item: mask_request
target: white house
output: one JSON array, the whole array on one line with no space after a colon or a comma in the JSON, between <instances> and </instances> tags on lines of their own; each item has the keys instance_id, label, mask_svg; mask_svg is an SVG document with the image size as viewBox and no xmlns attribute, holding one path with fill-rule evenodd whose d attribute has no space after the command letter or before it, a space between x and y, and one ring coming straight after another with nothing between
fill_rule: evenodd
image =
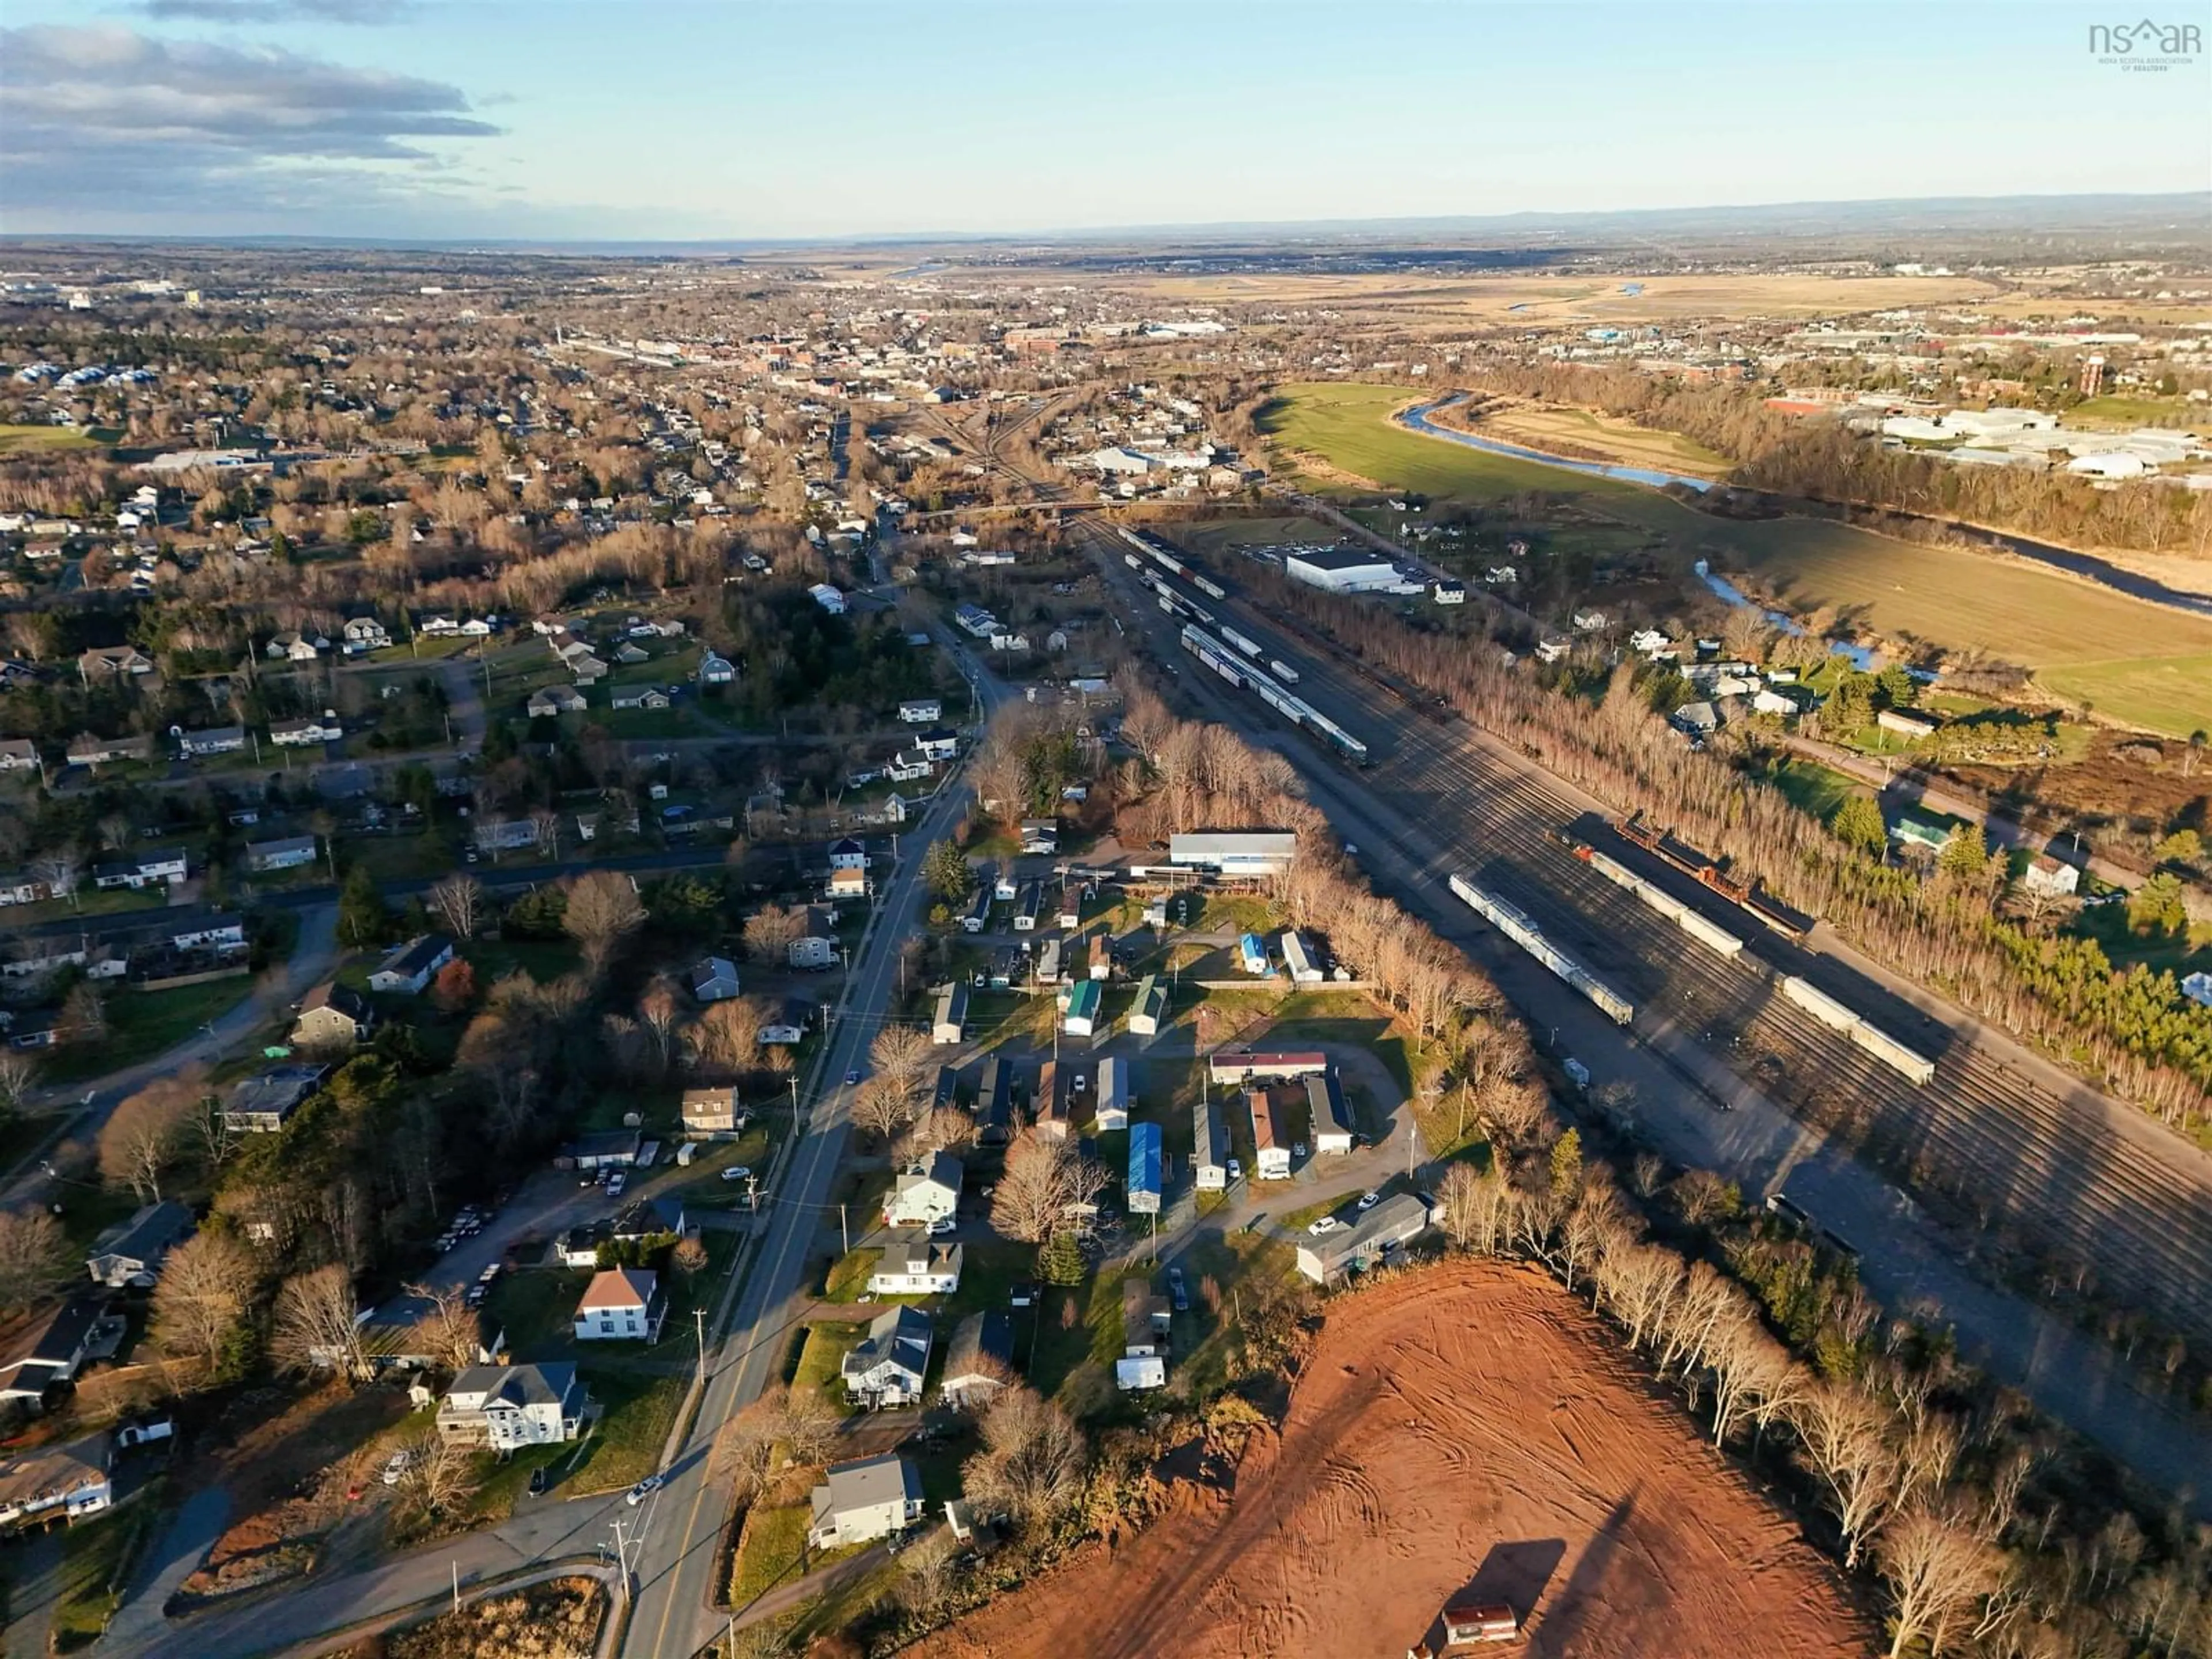
<instances>
[{"instance_id":1,"label":"white house","mask_svg":"<svg viewBox=\"0 0 2212 1659\"><path fill-rule=\"evenodd\" d=\"M2077 866L2046 854L2033 858L2022 874L2023 884L2028 891L2049 896L2063 896L2074 894L2079 888L2080 872Z\"/></svg>"},{"instance_id":2,"label":"white house","mask_svg":"<svg viewBox=\"0 0 2212 1659\"><path fill-rule=\"evenodd\" d=\"M836 936L827 913L817 907L806 908L805 926L800 936L793 939L787 946L787 964L797 969L825 969L836 966L839 958Z\"/></svg>"},{"instance_id":3,"label":"white house","mask_svg":"<svg viewBox=\"0 0 2212 1659\"><path fill-rule=\"evenodd\" d=\"M598 1272L584 1291L574 1320L574 1335L577 1340L632 1340L657 1341L665 1310L658 1297L657 1274L647 1270L617 1267Z\"/></svg>"},{"instance_id":4,"label":"white house","mask_svg":"<svg viewBox=\"0 0 2212 1659\"><path fill-rule=\"evenodd\" d=\"M1012 1318L1005 1310L991 1310L972 1314L959 1322L948 1343L945 1363L940 1380L940 1395L945 1403L963 1410L984 1407L1015 1378L1015 1346Z\"/></svg>"},{"instance_id":5,"label":"white house","mask_svg":"<svg viewBox=\"0 0 2212 1659\"><path fill-rule=\"evenodd\" d=\"M246 851L247 867L252 872L264 873L312 865L319 855L316 838L310 835L247 844Z\"/></svg>"},{"instance_id":6,"label":"white house","mask_svg":"<svg viewBox=\"0 0 2212 1659\"><path fill-rule=\"evenodd\" d=\"M817 584L809 587L809 594L823 611L830 615L842 616L847 611L847 597L833 585Z\"/></svg>"},{"instance_id":7,"label":"white house","mask_svg":"<svg viewBox=\"0 0 2212 1659\"><path fill-rule=\"evenodd\" d=\"M379 993L412 995L422 994L440 969L454 957L453 941L439 934L421 935L394 949L369 976L369 988Z\"/></svg>"},{"instance_id":8,"label":"white house","mask_svg":"<svg viewBox=\"0 0 2212 1659\"><path fill-rule=\"evenodd\" d=\"M1247 1102L1251 1118L1255 1152L1255 1178L1261 1181L1290 1179L1293 1152L1277 1104L1267 1091L1248 1091Z\"/></svg>"},{"instance_id":9,"label":"white house","mask_svg":"<svg viewBox=\"0 0 2212 1659\"><path fill-rule=\"evenodd\" d=\"M926 725L934 723L942 719L943 708L941 699L906 699L899 704L898 713L900 720L904 723Z\"/></svg>"},{"instance_id":10,"label":"white house","mask_svg":"<svg viewBox=\"0 0 2212 1659\"><path fill-rule=\"evenodd\" d=\"M1130 1102L1129 1062L1120 1056L1107 1056L1100 1060L1097 1069L1094 1104L1097 1129L1102 1132L1127 1128Z\"/></svg>"},{"instance_id":11,"label":"white house","mask_svg":"<svg viewBox=\"0 0 2212 1659\"><path fill-rule=\"evenodd\" d=\"M125 888L135 890L159 884L174 885L186 879L187 867L186 854L180 848L161 848L97 865L94 869L94 886L104 890Z\"/></svg>"},{"instance_id":12,"label":"white house","mask_svg":"<svg viewBox=\"0 0 2212 1659\"><path fill-rule=\"evenodd\" d=\"M1291 979L1296 983L1321 983L1324 978L1310 945L1301 933L1293 930L1285 932L1280 937L1280 946L1284 961Z\"/></svg>"},{"instance_id":13,"label":"white house","mask_svg":"<svg viewBox=\"0 0 2212 1659\"><path fill-rule=\"evenodd\" d=\"M530 718L557 717L561 714L582 711L588 705L584 694L572 686L549 686L533 692L526 701L526 711Z\"/></svg>"},{"instance_id":14,"label":"white house","mask_svg":"<svg viewBox=\"0 0 2212 1659\"><path fill-rule=\"evenodd\" d=\"M729 684L736 679L736 670L732 662L709 649L703 654L697 671L697 678L701 684L711 685Z\"/></svg>"},{"instance_id":15,"label":"white house","mask_svg":"<svg viewBox=\"0 0 2212 1659\"><path fill-rule=\"evenodd\" d=\"M387 629L380 619L374 617L356 617L345 622L342 629L343 650L354 654L386 647L391 643Z\"/></svg>"},{"instance_id":16,"label":"white house","mask_svg":"<svg viewBox=\"0 0 2212 1659\"><path fill-rule=\"evenodd\" d=\"M1296 1261L1300 1271L1315 1282L1326 1285L1346 1274L1378 1264L1402 1244L1426 1230L1430 1218L1428 1206L1418 1194L1400 1193L1385 1199L1349 1228L1316 1237L1301 1237Z\"/></svg>"},{"instance_id":17,"label":"white house","mask_svg":"<svg viewBox=\"0 0 2212 1659\"><path fill-rule=\"evenodd\" d=\"M333 711L325 711L322 715L273 722L270 728L270 741L278 746L300 747L336 741L343 737L343 726Z\"/></svg>"},{"instance_id":18,"label":"white house","mask_svg":"<svg viewBox=\"0 0 2212 1659\"><path fill-rule=\"evenodd\" d=\"M1202 1095L1193 1106L1194 1132L1193 1175L1195 1189L1219 1191L1225 1188L1227 1139L1218 1103Z\"/></svg>"},{"instance_id":19,"label":"white house","mask_svg":"<svg viewBox=\"0 0 2212 1659\"><path fill-rule=\"evenodd\" d=\"M188 758L198 758L243 751L248 739L243 726L228 726L183 731L178 733L177 739L179 756Z\"/></svg>"},{"instance_id":20,"label":"white house","mask_svg":"<svg viewBox=\"0 0 2212 1659\"><path fill-rule=\"evenodd\" d=\"M963 1188L964 1172L963 1164L949 1152L939 1150L926 1164L917 1164L899 1173L884 1200L884 1218L891 1226L924 1226L954 1216Z\"/></svg>"},{"instance_id":21,"label":"white house","mask_svg":"<svg viewBox=\"0 0 2212 1659\"><path fill-rule=\"evenodd\" d=\"M926 1506L919 1473L910 1462L895 1452L833 1464L825 1470L823 1484L812 1488L808 1542L815 1549L841 1548L867 1543L898 1532L921 1518Z\"/></svg>"},{"instance_id":22,"label":"white house","mask_svg":"<svg viewBox=\"0 0 2212 1659\"><path fill-rule=\"evenodd\" d=\"M447 1442L507 1452L528 1445L561 1443L574 1439L580 1431L587 1397L572 1362L541 1362L511 1365L477 1365L460 1371L439 1407L434 1425Z\"/></svg>"},{"instance_id":23,"label":"white house","mask_svg":"<svg viewBox=\"0 0 2212 1659\"><path fill-rule=\"evenodd\" d=\"M1304 1083L1310 1109L1311 1143L1316 1154L1349 1154L1354 1148L1354 1130L1352 1116L1339 1079L1334 1072L1306 1076Z\"/></svg>"},{"instance_id":24,"label":"white house","mask_svg":"<svg viewBox=\"0 0 2212 1659\"><path fill-rule=\"evenodd\" d=\"M71 1521L108 1509L113 1498L109 1476L114 1438L105 1430L78 1440L32 1448L0 1458L0 1528L16 1528L58 1512Z\"/></svg>"},{"instance_id":25,"label":"white house","mask_svg":"<svg viewBox=\"0 0 2212 1659\"><path fill-rule=\"evenodd\" d=\"M878 1269L868 1279L868 1291L878 1296L921 1296L953 1293L957 1290L963 1263L963 1248L957 1243L950 1245L930 1243L926 1237L918 1241L896 1243L885 1248Z\"/></svg>"},{"instance_id":26,"label":"white house","mask_svg":"<svg viewBox=\"0 0 2212 1659\"><path fill-rule=\"evenodd\" d=\"M956 1045L963 1041L969 1004L969 988L965 981L955 980L940 988L938 994L932 1029L933 1042L937 1045Z\"/></svg>"},{"instance_id":27,"label":"white house","mask_svg":"<svg viewBox=\"0 0 2212 1659\"><path fill-rule=\"evenodd\" d=\"M928 1316L912 1305L901 1305L886 1310L871 1323L868 1335L846 1354L841 1364L841 1377L854 1401L873 1410L917 1402L921 1397L933 1335Z\"/></svg>"},{"instance_id":28,"label":"white house","mask_svg":"<svg viewBox=\"0 0 2212 1659\"><path fill-rule=\"evenodd\" d=\"M847 837L832 843L828 853L830 868L833 872L846 870L864 872L868 868L869 856L864 844L856 839Z\"/></svg>"}]
</instances>

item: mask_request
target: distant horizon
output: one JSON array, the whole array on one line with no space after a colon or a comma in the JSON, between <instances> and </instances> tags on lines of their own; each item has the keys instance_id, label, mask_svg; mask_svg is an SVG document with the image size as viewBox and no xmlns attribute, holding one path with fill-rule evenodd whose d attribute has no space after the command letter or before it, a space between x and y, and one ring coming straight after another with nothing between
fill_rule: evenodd
<instances>
[{"instance_id":1,"label":"distant horizon","mask_svg":"<svg viewBox=\"0 0 2212 1659\"><path fill-rule=\"evenodd\" d=\"M1884 217L1884 210L1900 215L1942 210L1993 214L2006 209L2122 209L2150 218L2165 204L2212 215L2212 188L2183 191L2067 192L1785 200L1628 209L1521 210L1502 214L1401 216L1286 221L1230 220L1053 227L990 232L945 230L799 236L647 237L447 236L328 233L44 231L0 230L0 246L102 244L404 250L606 252L623 249L720 252L958 247L1070 246L1126 241L1158 246L1261 238L1304 238L1350 246L1382 239L1414 243L1433 237L1440 252L1457 245L1443 239L1488 231L1595 230L1631 222L1669 222L1686 230L1710 228L1839 237L1901 232L1908 228ZM1825 210L1850 213L1856 222L1808 229L1775 223L1779 217ZM1969 227L1910 227L1914 234L2004 228L1994 216ZM2212 250L2212 217L2194 228ZM2077 227L2045 222L2025 228L2068 230Z\"/></svg>"},{"instance_id":2,"label":"distant horizon","mask_svg":"<svg viewBox=\"0 0 2212 1659\"><path fill-rule=\"evenodd\" d=\"M898 0L10 0L0 40L0 230L32 235L302 236L404 242L823 245L1079 234L1160 228L1506 218L1746 204L2094 195L2118 176L2150 195L2212 185L2202 112L2212 105L2212 54L2115 60L2103 0L1930 6L1895 0L941 0L922 8ZM1970 81L2002 98L1946 95Z\"/></svg>"}]
</instances>

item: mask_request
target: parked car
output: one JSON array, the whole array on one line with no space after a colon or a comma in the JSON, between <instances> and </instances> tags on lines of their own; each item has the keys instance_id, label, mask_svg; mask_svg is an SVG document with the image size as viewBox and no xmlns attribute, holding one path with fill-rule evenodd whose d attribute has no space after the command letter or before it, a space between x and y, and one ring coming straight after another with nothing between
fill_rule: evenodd
<instances>
[{"instance_id":1,"label":"parked car","mask_svg":"<svg viewBox=\"0 0 2212 1659\"><path fill-rule=\"evenodd\" d=\"M396 1486L412 1463L411 1454L403 1449L393 1452L384 1466L380 1476L383 1484L388 1486Z\"/></svg>"},{"instance_id":2,"label":"parked car","mask_svg":"<svg viewBox=\"0 0 2212 1659\"><path fill-rule=\"evenodd\" d=\"M750 1177L751 1171L749 1166L739 1165L729 1167L721 1172L720 1180L732 1182L743 1181Z\"/></svg>"},{"instance_id":3,"label":"parked car","mask_svg":"<svg viewBox=\"0 0 2212 1659\"><path fill-rule=\"evenodd\" d=\"M529 1493L533 1496L544 1495L550 1485L550 1467L544 1465L539 1465L532 1470L529 1482Z\"/></svg>"},{"instance_id":4,"label":"parked car","mask_svg":"<svg viewBox=\"0 0 2212 1659\"><path fill-rule=\"evenodd\" d=\"M618 1171L612 1176L607 1185L607 1195L611 1198L618 1198L625 1189L627 1183L627 1176L625 1172Z\"/></svg>"},{"instance_id":5,"label":"parked car","mask_svg":"<svg viewBox=\"0 0 2212 1659\"><path fill-rule=\"evenodd\" d=\"M856 1086L861 1082L861 1074L858 1069L847 1071L844 1080L846 1086Z\"/></svg>"},{"instance_id":6,"label":"parked car","mask_svg":"<svg viewBox=\"0 0 2212 1659\"><path fill-rule=\"evenodd\" d=\"M1364 1212L1370 1209L1380 1201L1382 1195L1378 1190L1370 1189L1361 1196L1356 1206L1358 1210Z\"/></svg>"},{"instance_id":7,"label":"parked car","mask_svg":"<svg viewBox=\"0 0 2212 1659\"><path fill-rule=\"evenodd\" d=\"M663 1477L656 1474L647 1476L631 1487L626 1494L626 1503L634 1508L641 1504L665 1484Z\"/></svg>"},{"instance_id":8,"label":"parked car","mask_svg":"<svg viewBox=\"0 0 2212 1659\"><path fill-rule=\"evenodd\" d=\"M1189 1299L1183 1273L1180 1266L1170 1266L1166 1272L1171 1305L1175 1311L1188 1311Z\"/></svg>"},{"instance_id":9,"label":"parked car","mask_svg":"<svg viewBox=\"0 0 2212 1659\"><path fill-rule=\"evenodd\" d=\"M927 1231L929 1237L936 1237L948 1236L956 1231L957 1222L954 1217L945 1216L934 1218L929 1222Z\"/></svg>"},{"instance_id":10,"label":"parked car","mask_svg":"<svg viewBox=\"0 0 2212 1659\"><path fill-rule=\"evenodd\" d=\"M1341 1224L1334 1216L1323 1216L1312 1222L1307 1229L1310 1235L1318 1237L1326 1235L1338 1230Z\"/></svg>"},{"instance_id":11,"label":"parked car","mask_svg":"<svg viewBox=\"0 0 2212 1659\"><path fill-rule=\"evenodd\" d=\"M1227 1179L1231 1182L1243 1180L1243 1173L1240 1159L1231 1158L1226 1160L1225 1168Z\"/></svg>"}]
</instances>

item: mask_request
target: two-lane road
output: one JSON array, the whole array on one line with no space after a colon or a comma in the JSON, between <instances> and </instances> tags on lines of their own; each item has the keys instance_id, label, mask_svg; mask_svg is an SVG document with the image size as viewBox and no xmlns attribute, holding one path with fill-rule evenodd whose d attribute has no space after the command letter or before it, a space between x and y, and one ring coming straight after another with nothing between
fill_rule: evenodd
<instances>
[{"instance_id":1,"label":"two-lane road","mask_svg":"<svg viewBox=\"0 0 2212 1659\"><path fill-rule=\"evenodd\" d=\"M633 1611L620 1650L623 1659L690 1659L716 1632L714 1574L729 1492L709 1471L711 1447L724 1421L760 1397L774 1380L796 1323L810 1303L808 1259L832 1209L830 1195L851 1133L849 1090L841 1079L866 1068L868 1047L895 1002L899 952L920 902L921 852L949 834L968 808L968 786L949 780L920 823L902 836L898 866L879 893L874 919L857 955L820 1064L834 1085L810 1107L756 1250L730 1333L714 1351L702 1409L681 1452L669 1466L666 1486L638 1513L641 1526L630 1551L636 1585ZM1003 697L957 643L951 647L986 710Z\"/></svg>"}]
</instances>

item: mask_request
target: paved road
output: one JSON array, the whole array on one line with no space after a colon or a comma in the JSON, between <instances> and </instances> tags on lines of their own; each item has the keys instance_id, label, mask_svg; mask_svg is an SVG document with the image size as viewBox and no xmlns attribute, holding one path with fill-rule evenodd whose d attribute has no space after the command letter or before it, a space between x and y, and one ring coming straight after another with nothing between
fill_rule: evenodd
<instances>
[{"instance_id":1,"label":"paved road","mask_svg":"<svg viewBox=\"0 0 2212 1659\"><path fill-rule=\"evenodd\" d=\"M35 1162L64 1138L89 1141L121 1100L153 1079L171 1075L188 1066L215 1062L332 972L339 954L336 939L337 907L325 896L301 908L298 933L291 957L282 968L265 973L247 998L185 1040L154 1058L82 1085L45 1091L45 1104L75 1097L82 1103L26 1150L0 1195L0 1205L46 1199L53 1185Z\"/></svg>"},{"instance_id":2,"label":"paved road","mask_svg":"<svg viewBox=\"0 0 2212 1659\"><path fill-rule=\"evenodd\" d=\"M1841 1142L1802 1123L1733 1073L1698 1042L1699 1032L1662 1025L1626 1033L1474 918L1445 885L1449 872L1470 866L1460 819L1449 813L1409 817L1390 795L1351 777L1298 738L1285 738L1261 723L1256 706L1216 689L1210 675L1184 673L1177 684L1211 715L1287 756L1337 830L1359 845L1359 860L1377 885L1468 951L1555 1052L1580 1056L1601 1081L1624 1080L1636 1087L1638 1122L1659 1151L1682 1164L1721 1171L1756 1195L1786 1190L1820 1221L1861 1248L1860 1277L1887 1309L1922 1313L1955 1333L1964 1355L2151 1480L2184 1497L2198 1513L2212 1516L2212 1440L2199 1420L2141 1389L2110 1349L2022 1297L1983 1280L1961 1260L1958 1240ZM1164 620L1155 648L1173 653L1173 624ZM1130 596L1131 610L1143 629L1155 613ZM1110 585L1119 562L1105 560Z\"/></svg>"},{"instance_id":3,"label":"paved road","mask_svg":"<svg viewBox=\"0 0 2212 1659\"><path fill-rule=\"evenodd\" d=\"M850 1135L849 1091L841 1084L809 1107L741 1294L733 1329L716 1348L697 1425L670 1469L669 1484L647 1506L634 1560L637 1578L636 1605L621 1650L625 1659L690 1659L714 1633L711 1579L727 1504L726 1490L707 1479L708 1452L722 1422L755 1400L775 1380L793 1330L808 1303L809 1256L832 1206L829 1198ZM906 832L900 866L883 888L824 1051L825 1076L836 1079L866 1067L866 1050L896 993L898 947L920 901L921 851L948 834L966 810L969 791L963 784L947 784L918 826ZM978 692L988 708L1004 695L986 681ZM973 677L973 663L956 645L955 657Z\"/></svg>"}]
</instances>

